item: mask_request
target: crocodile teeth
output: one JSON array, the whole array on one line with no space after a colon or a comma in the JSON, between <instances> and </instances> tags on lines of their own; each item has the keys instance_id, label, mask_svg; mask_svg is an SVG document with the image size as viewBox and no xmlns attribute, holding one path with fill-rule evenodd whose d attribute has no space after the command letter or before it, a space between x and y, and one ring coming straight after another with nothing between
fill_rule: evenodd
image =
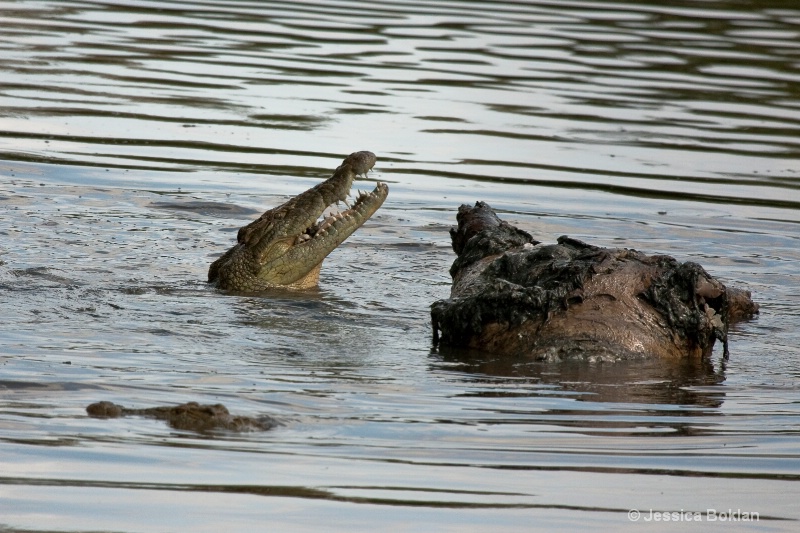
<instances>
[{"instance_id":1,"label":"crocodile teeth","mask_svg":"<svg viewBox=\"0 0 800 533\"><path fill-rule=\"evenodd\" d=\"M324 218L324 219L320 225L318 231L319 232L331 226L334 220L335 220L333 216L331 216Z\"/></svg>"},{"instance_id":2,"label":"crocodile teeth","mask_svg":"<svg viewBox=\"0 0 800 533\"><path fill-rule=\"evenodd\" d=\"M362 204L364 200L375 196L374 192L366 192L359 189L353 195L351 191L343 198L327 206L319 217L317 221L302 234L296 237L294 241L294 245L305 243L312 239L326 235L329 228L335 227L336 223L349 218L355 213L362 213L365 208ZM339 202L343 202L347 209L342 212L339 207Z\"/></svg>"},{"instance_id":3,"label":"crocodile teeth","mask_svg":"<svg viewBox=\"0 0 800 533\"><path fill-rule=\"evenodd\" d=\"M308 241L312 239L312 236L308 233L304 233L297 236L294 242L295 245L300 244L301 244Z\"/></svg>"}]
</instances>

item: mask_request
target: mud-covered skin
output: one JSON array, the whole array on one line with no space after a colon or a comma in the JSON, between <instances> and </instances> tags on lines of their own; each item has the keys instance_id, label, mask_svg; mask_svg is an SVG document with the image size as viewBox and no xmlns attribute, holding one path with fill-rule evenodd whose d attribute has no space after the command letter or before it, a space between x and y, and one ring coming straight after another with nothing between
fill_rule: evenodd
<instances>
[{"instance_id":1,"label":"mud-covered skin","mask_svg":"<svg viewBox=\"0 0 800 533\"><path fill-rule=\"evenodd\" d=\"M275 420L267 416L257 418L231 415L226 407L221 404L199 404L195 401L175 406L163 406L139 409L129 408L106 401L90 404L86 409L88 415L97 418L117 418L125 416L138 416L166 421L172 427L176 429L203 432L222 430L239 432L262 431L270 429L278 424Z\"/></svg>"},{"instance_id":2,"label":"mud-covered skin","mask_svg":"<svg viewBox=\"0 0 800 533\"><path fill-rule=\"evenodd\" d=\"M543 360L581 359L614 360L638 357L693 358L710 356L716 339L723 341L727 358L727 331L730 322L750 317L759 311L749 292L727 288L694 262L681 263L669 256L650 256L634 250L600 248L566 237L559 238L557 244L542 245L526 233L500 220L486 203L478 202L474 207L460 206L457 227L450 231L457 257L450 271L453 278L451 298L433 303L431 313L435 339L445 345L464 346L504 354Z\"/></svg>"},{"instance_id":3,"label":"mud-covered skin","mask_svg":"<svg viewBox=\"0 0 800 533\"><path fill-rule=\"evenodd\" d=\"M326 208L341 201L346 203L352 182L357 175L366 175L376 162L375 154L367 151L351 153L334 172L330 178L279 206L266 212L258 219L239 230L236 245L211 264L208 274L208 280L224 290L243 292L256 292L275 287L308 288L317 285L323 259L371 217L382 204L388 194L388 185L379 182L371 193L361 193L352 206L339 214L318 222Z\"/></svg>"}]
</instances>

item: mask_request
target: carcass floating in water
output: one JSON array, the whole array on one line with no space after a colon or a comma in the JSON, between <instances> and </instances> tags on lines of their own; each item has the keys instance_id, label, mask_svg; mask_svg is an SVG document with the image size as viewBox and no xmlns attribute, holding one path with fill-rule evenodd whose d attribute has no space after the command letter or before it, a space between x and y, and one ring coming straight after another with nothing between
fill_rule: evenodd
<instances>
[{"instance_id":1,"label":"carcass floating in water","mask_svg":"<svg viewBox=\"0 0 800 533\"><path fill-rule=\"evenodd\" d=\"M717 338L724 343L724 357L728 357L728 327L731 322L751 317L758 312L758 305L751 300L749 292L727 287L694 262L682 263L669 256L649 255L630 249L601 248L567 237L558 238L557 244L543 245L525 232L499 219L488 204L477 202L474 207L462 204L457 215L458 227L450 230L453 247L458 256L450 270L453 280L450 299L436 301L431 308L434 341L444 345L469 347L504 355L524 356L539 360L585 359L614 360L638 357L693 358L710 356Z\"/></svg>"}]
</instances>

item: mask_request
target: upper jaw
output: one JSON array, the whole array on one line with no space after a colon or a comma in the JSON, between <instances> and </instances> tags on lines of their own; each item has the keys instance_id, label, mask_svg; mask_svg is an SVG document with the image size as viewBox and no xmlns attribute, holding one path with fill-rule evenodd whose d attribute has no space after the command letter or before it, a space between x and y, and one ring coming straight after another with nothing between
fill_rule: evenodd
<instances>
[{"instance_id":1,"label":"upper jaw","mask_svg":"<svg viewBox=\"0 0 800 533\"><path fill-rule=\"evenodd\" d=\"M375 156L370 152L357 152L348 156L329 179L318 184L262 216L260 220L240 230L239 241L251 250L258 265L257 276L277 285L291 285L311 271L318 268L324 258L360 227L382 204L388 194L388 186L380 181L370 193L361 192L348 204L348 195L356 175L365 175L375 164ZM335 214L328 214L340 201L344 201L348 208Z\"/></svg>"},{"instance_id":2,"label":"upper jaw","mask_svg":"<svg viewBox=\"0 0 800 533\"><path fill-rule=\"evenodd\" d=\"M350 154L334 172L331 177L289 200L282 205L266 212L260 218L241 228L237 236L238 243L252 249L263 261L268 259L262 255L267 252L274 241L287 239L291 241L311 228L330 205L346 200L354 179L358 175L365 175L374 165L376 160L375 155L370 152L363 151Z\"/></svg>"},{"instance_id":3,"label":"upper jaw","mask_svg":"<svg viewBox=\"0 0 800 533\"><path fill-rule=\"evenodd\" d=\"M330 178L295 197L275 210L285 212L280 216L287 224L284 235L295 245L300 245L316 237L324 235L330 227L340 226L355 217L362 217L360 221L356 220L356 228L373 214L382 203L388 192L386 184L379 182L371 193L358 192L351 207L348 198L355 176L365 176L373 168L377 160L374 153L366 151L351 153L334 172ZM339 213L338 202L344 202L348 209ZM377 206L370 210L369 206L379 200ZM305 213L305 217L297 217ZM370 212L364 217L366 211Z\"/></svg>"},{"instance_id":4,"label":"upper jaw","mask_svg":"<svg viewBox=\"0 0 800 533\"><path fill-rule=\"evenodd\" d=\"M288 223L286 236L300 237L313 227L322 225L324 221L323 214L331 208L335 209L339 202L348 203L348 198L354 180L356 176L366 177L368 172L372 169L376 161L376 156L371 152L365 151L351 153L334 172L330 178L293 198L275 210L284 212L281 218L288 215L284 220ZM356 199L356 204L365 197L359 190L359 195ZM298 213L305 213L306 217L298 221ZM322 216L323 220L317 222Z\"/></svg>"}]
</instances>

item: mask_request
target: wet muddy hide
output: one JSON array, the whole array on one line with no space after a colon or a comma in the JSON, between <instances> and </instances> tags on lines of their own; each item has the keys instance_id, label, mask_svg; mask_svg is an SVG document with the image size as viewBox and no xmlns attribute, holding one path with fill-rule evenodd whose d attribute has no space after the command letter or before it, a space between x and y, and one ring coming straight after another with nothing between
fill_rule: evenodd
<instances>
[{"instance_id":1,"label":"wet muddy hide","mask_svg":"<svg viewBox=\"0 0 800 533\"><path fill-rule=\"evenodd\" d=\"M555 244L541 244L525 232L499 219L488 204L477 202L474 207L462 204L457 215L458 227L450 230L454 250L458 256L450 269L453 282L450 298L435 302L431 307L434 341L444 346L461 346L495 353L551 361L570 359L611 360L654 357L678 359L710 357L716 340L723 342L724 356L728 357L728 327L731 322L751 317L759 310L748 292L727 287L694 262L682 263L669 256L649 255L630 249L601 248L562 235Z\"/></svg>"}]
</instances>

